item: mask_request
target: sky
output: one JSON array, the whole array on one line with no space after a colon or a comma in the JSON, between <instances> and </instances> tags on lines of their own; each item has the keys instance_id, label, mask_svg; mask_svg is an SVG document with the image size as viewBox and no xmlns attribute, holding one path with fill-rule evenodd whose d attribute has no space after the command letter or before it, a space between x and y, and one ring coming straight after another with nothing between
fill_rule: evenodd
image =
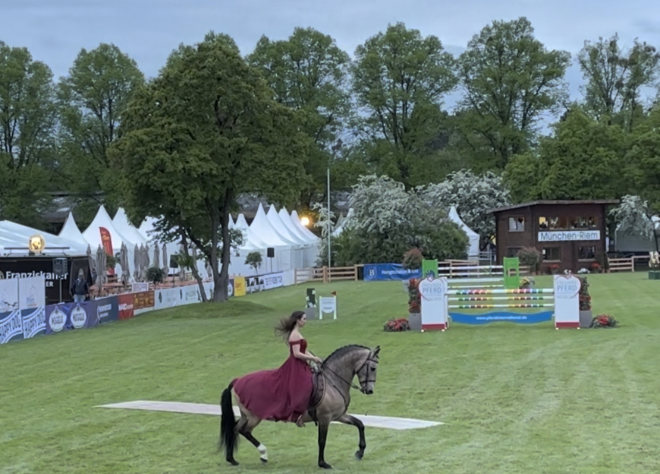
<instances>
[{"instance_id":1,"label":"sky","mask_svg":"<svg viewBox=\"0 0 660 474\"><path fill-rule=\"evenodd\" d=\"M334 38L338 46L352 56L356 47L394 23L403 22L408 29L418 29L423 36L435 35L448 51L456 56L480 30L494 21L510 21L525 15L535 28L535 37L548 48L569 51L574 57L587 40L592 42L618 34L622 48L628 49L636 38L660 49L660 0L461 0L326 0L322 2L312 0L0 0L0 40L12 47L27 47L34 60L42 61L50 67L56 80L67 74L81 48L92 50L102 43L112 43L133 59L148 78L157 76L170 53L181 44L194 44L202 41L207 32L225 33L233 38L244 55L251 53L263 34L272 40L286 40L296 27L311 27ZM567 75L574 96L582 79L578 69L574 68Z\"/></svg>"}]
</instances>

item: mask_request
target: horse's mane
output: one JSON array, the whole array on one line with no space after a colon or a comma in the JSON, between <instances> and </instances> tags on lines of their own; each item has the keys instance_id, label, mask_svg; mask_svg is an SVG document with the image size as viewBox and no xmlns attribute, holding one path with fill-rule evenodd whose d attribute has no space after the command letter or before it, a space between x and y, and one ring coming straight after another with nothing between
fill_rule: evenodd
<instances>
[{"instance_id":1,"label":"horse's mane","mask_svg":"<svg viewBox=\"0 0 660 474\"><path fill-rule=\"evenodd\" d=\"M354 344L344 346L340 347L334 351L328 356L324 359L323 364L325 366L326 362L332 359L343 355L348 352L350 352L356 349L365 349L370 351L371 349L365 346Z\"/></svg>"}]
</instances>

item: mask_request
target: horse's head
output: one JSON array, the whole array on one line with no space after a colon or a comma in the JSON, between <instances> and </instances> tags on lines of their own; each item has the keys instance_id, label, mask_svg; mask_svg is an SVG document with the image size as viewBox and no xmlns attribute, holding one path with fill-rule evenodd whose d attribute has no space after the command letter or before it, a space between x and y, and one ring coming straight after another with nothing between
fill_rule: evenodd
<instances>
[{"instance_id":1,"label":"horse's head","mask_svg":"<svg viewBox=\"0 0 660 474\"><path fill-rule=\"evenodd\" d=\"M379 360L379 355L380 347L378 346L375 348L370 350L365 360L362 364L356 371L360 385L360 391L365 394L372 394L374 391L374 387L376 380L377 368Z\"/></svg>"}]
</instances>

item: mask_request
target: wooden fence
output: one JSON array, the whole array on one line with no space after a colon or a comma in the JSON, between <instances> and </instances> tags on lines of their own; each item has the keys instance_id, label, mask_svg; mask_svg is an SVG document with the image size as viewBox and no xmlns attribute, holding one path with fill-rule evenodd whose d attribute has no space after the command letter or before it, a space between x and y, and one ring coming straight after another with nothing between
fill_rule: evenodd
<instances>
[{"instance_id":1,"label":"wooden fence","mask_svg":"<svg viewBox=\"0 0 660 474\"><path fill-rule=\"evenodd\" d=\"M295 284L307 282L320 281L327 283L332 281L349 280L358 281L358 268L364 265L352 265L354 266L332 267L325 266L321 267L309 268L295 269L294 280Z\"/></svg>"},{"instance_id":2,"label":"wooden fence","mask_svg":"<svg viewBox=\"0 0 660 474\"><path fill-rule=\"evenodd\" d=\"M627 258L608 258L608 264L609 272L616 272L625 271L634 272L634 257L629 257Z\"/></svg>"}]
</instances>

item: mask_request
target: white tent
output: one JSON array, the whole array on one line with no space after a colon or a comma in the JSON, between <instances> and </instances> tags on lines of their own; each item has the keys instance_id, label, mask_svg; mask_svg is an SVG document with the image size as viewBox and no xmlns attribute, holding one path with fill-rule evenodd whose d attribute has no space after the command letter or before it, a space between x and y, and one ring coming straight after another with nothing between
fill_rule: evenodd
<instances>
[{"instance_id":1,"label":"white tent","mask_svg":"<svg viewBox=\"0 0 660 474\"><path fill-rule=\"evenodd\" d=\"M266 244L268 248L272 248L274 253L274 257L267 257L264 270L267 272L275 272L291 270L295 268L295 260L292 251L293 244L281 237L273 227L266 215L262 205L260 203L254 218L249 227L256 237Z\"/></svg>"},{"instance_id":2,"label":"white tent","mask_svg":"<svg viewBox=\"0 0 660 474\"><path fill-rule=\"evenodd\" d=\"M129 221L124 209L120 207L117 211L112 221L113 224L117 230L123 237L127 239L126 246L133 247L136 245L143 245L147 243L146 237L133 225Z\"/></svg>"},{"instance_id":3,"label":"white tent","mask_svg":"<svg viewBox=\"0 0 660 474\"><path fill-rule=\"evenodd\" d=\"M69 238L52 234L36 229L6 220L0 221L0 256L29 256L29 238L35 235L40 235L44 238L45 246L42 255L57 257L66 256L86 256L87 248L87 243L83 241L69 239Z\"/></svg>"},{"instance_id":4,"label":"white tent","mask_svg":"<svg viewBox=\"0 0 660 474\"><path fill-rule=\"evenodd\" d=\"M76 242L80 243L81 245L88 246L88 244L74 219L73 215L70 211L65 222L58 235L59 237Z\"/></svg>"},{"instance_id":5,"label":"white tent","mask_svg":"<svg viewBox=\"0 0 660 474\"><path fill-rule=\"evenodd\" d=\"M98 210L96 215L86 230L81 233L94 253L99 246L104 249L101 233L101 228L106 229L110 236L113 256L118 256L121 251L123 243L129 253L129 269L126 281L130 281L131 277L133 261L133 252L134 244L121 233L115 226L112 220L102 204ZM114 269L118 278L122 278L122 269L118 262Z\"/></svg>"},{"instance_id":6,"label":"white tent","mask_svg":"<svg viewBox=\"0 0 660 474\"><path fill-rule=\"evenodd\" d=\"M315 266L319 251L319 241L317 237L312 234L312 238L305 233L301 225L296 225L288 211L283 207L279 212L279 216L283 225L287 227L291 233L297 236L304 246L303 267L311 267Z\"/></svg>"},{"instance_id":7,"label":"white tent","mask_svg":"<svg viewBox=\"0 0 660 474\"><path fill-rule=\"evenodd\" d=\"M476 257L478 259L480 251L479 243L480 239L478 234L471 229L463 222L454 206L451 206L448 216L450 220L459 225L460 228L467 234L469 241L467 252L468 258Z\"/></svg>"},{"instance_id":8,"label":"white tent","mask_svg":"<svg viewBox=\"0 0 660 474\"><path fill-rule=\"evenodd\" d=\"M615 230L614 244L616 252L647 252L655 250L655 242L653 237L649 238L636 234L632 234L622 231L620 223ZM656 216L652 216L651 218L654 224L655 232L656 234L660 234L660 217Z\"/></svg>"},{"instance_id":9,"label":"white tent","mask_svg":"<svg viewBox=\"0 0 660 474\"><path fill-rule=\"evenodd\" d=\"M291 264L295 270L295 268L304 268L304 259L305 249L309 244L299 237L284 224L274 206L271 206L266 216L274 231L286 241L288 242L291 247Z\"/></svg>"}]
</instances>

